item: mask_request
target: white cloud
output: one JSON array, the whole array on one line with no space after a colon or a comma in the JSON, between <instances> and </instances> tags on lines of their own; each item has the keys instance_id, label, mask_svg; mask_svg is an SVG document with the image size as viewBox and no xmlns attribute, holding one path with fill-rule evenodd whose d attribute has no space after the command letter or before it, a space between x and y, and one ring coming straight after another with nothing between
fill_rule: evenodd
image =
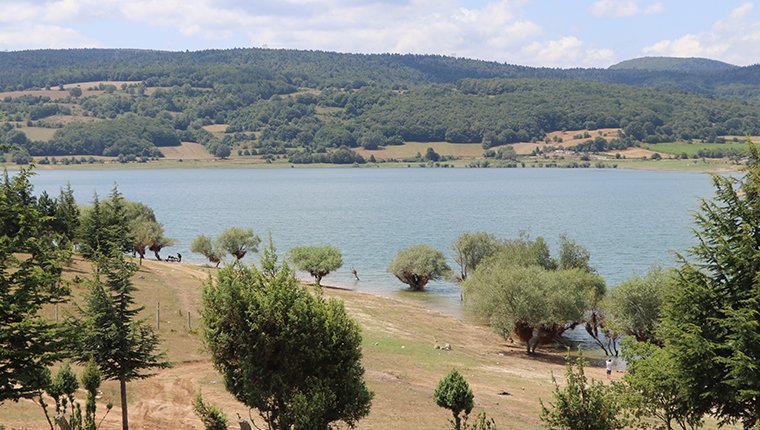
<instances>
[{"instance_id":1,"label":"white cloud","mask_svg":"<svg viewBox=\"0 0 760 430\"><path fill-rule=\"evenodd\" d=\"M665 10L664 4L660 2L650 4L646 6L642 6L638 0L596 0L589 6L589 11L594 15L598 17L627 17L644 14L649 15L661 13Z\"/></svg>"},{"instance_id":2,"label":"white cloud","mask_svg":"<svg viewBox=\"0 0 760 430\"><path fill-rule=\"evenodd\" d=\"M98 45L96 41L90 39L71 29L53 25L34 25L30 26L25 25L21 26L13 26L0 29L0 48L17 50L22 49L93 47Z\"/></svg>"},{"instance_id":3,"label":"white cloud","mask_svg":"<svg viewBox=\"0 0 760 430\"><path fill-rule=\"evenodd\" d=\"M175 49L182 49L183 37L190 46L267 46L271 48L323 49L333 51L381 53L385 52L439 54L523 64L543 65L544 59L557 66L608 65L614 55L611 50L600 47L587 47L576 36L559 34L546 41L542 24L527 16L527 6L537 0L488 0L478 5L468 4L466 0L281 0L274 2L270 0L2 0L4 12L0 17L0 29L10 35L17 35L16 29L31 25L50 29L49 34L39 36L39 42L13 44L14 37L9 36L5 45L12 49L17 47L44 46L43 39L50 39L50 46L91 46L97 44L77 31L83 23L110 20L117 23L127 21L141 26L167 29L182 37L174 41ZM6 22L12 27L3 29L2 22Z\"/></svg>"},{"instance_id":4,"label":"white cloud","mask_svg":"<svg viewBox=\"0 0 760 430\"><path fill-rule=\"evenodd\" d=\"M671 39L664 39L642 49L643 54L648 55L684 57L707 57L741 65L757 63L760 58L760 22L750 15L753 8L753 3L745 3L734 9L727 17L715 22L707 31L699 33L690 33Z\"/></svg>"},{"instance_id":5,"label":"white cloud","mask_svg":"<svg viewBox=\"0 0 760 430\"><path fill-rule=\"evenodd\" d=\"M585 48L583 42L575 36L567 36L558 39L545 42L533 42L523 48L523 53L527 58L527 63L532 65L543 66L567 67L570 66L606 66L612 64L615 59L614 51L610 49Z\"/></svg>"}]
</instances>

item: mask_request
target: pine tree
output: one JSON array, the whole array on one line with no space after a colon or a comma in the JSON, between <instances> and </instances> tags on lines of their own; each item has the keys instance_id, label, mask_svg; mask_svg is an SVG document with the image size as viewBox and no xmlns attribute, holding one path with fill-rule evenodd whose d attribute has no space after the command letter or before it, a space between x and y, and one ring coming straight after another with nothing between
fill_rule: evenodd
<instances>
[{"instance_id":1,"label":"pine tree","mask_svg":"<svg viewBox=\"0 0 760 430\"><path fill-rule=\"evenodd\" d=\"M160 341L149 325L137 317L143 307L135 305L133 294L136 289L130 280L137 270L137 266L126 259L123 252L128 245L128 232L123 200L115 187L105 210L101 211L99 204L96 200L86 228L98 227L91 232L96 239L91 257L95 264L95 274L88 293L84 313L84 335L81 343L80 360L84 362L91 359L97 363L104 378L119 381L121 402L123 430L128 430L128 411L126 385L129 381L150 377L150 370L168 366L163 353L156 352Z\"/></svg>"},{"instance_id":2,"label":"pine tree","mask_svg":"<svg viewBox=\"0 0 760 430\"><path fill-rule=\"evenodd\" d=\"M11 179L6 173L0 186L0 402L35 397L45 388L48 381L44 376L48 366L64 357L67 351L67 331L63 325L48 321L39 314L43 306L64 301L68 295L68 289L61 281L62 264L68 259L68 253L60 248L43 233L48 220L37 206L29 179L31 171L22 169Z\"/></svg>"},{"instance_id":3,"label":"pine tree","mask_svg":"<svg viewBox=\"0 0 760 430\"><path fill-rule=\"evenodd\" d=\"M667 345L671 347L683 381L695 406L704 413L712 414L723 424L741 422L748 429L760 424L760 322L760 202L760 163L756 147L748 144L751 156L745 177L739 178L714 176L715 196L714 201L703 201L696 217L698 244L690 249L691 262L683 258L674 283L674 291L665 308L664 331Z\"/></svg>"}]
</instances>

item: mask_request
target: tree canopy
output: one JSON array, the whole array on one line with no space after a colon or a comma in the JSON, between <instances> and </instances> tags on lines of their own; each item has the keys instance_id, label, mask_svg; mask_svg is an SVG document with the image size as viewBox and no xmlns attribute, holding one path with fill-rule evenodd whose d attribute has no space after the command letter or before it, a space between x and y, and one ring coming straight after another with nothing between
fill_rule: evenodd
<instances>
[{"instance_id":1,"label":"tree canopy","mask_svg":"<svg viewBox=\"0 0 760 430\"><path fill-rule=\"evenodd\" d=\"M202 299L204 307L202 314L204 338L211 354L214 365L222 374L226 388L240 401L251 408L256 408L271 429L310 428L326 430L333 422L342 421L352 428L359 419L368 414L372 397L363 380L364 369L361 364L361 338L358 326L347 314L341 301L310 292L300 287L288 265L279 266L276 262L276 254L271 250L265 250L261 265L270 271L259 271L255 266L233 265L222 269L203 286Z\"/></svg>"},{"instance_id":2,"label":"tree canopy","mask_svg":"<svg viewBox=\"0 0 760 430\"><path fill-rule=\"evenodd\" d=\"M516 240L504 241L500 251L480 264L463 284L464 297L466 302L475 312L488 320L493 328L505 338L515 334L526 343L528 353L533 353L538 343L555 341L567 328L567 322L580 322L605 294L605 282L600 276L585 269L573 267L560 269L542 238L531 239L523 237Z\"/></svg>"},{"instance_id":3,"label":"tree canopy","mask_svg":"<svg viewBox=\"0 0 760 430\"><path fill-rule=\"evenodd\" d=\"M414 245L399 251L390 263L387 270L408 286L414 290L423 290L429 281L435 280L439 279L449 273L450 269L443 254L439 251L427 245Z\"/></svg>"},{"instance_id":4,"label":"tree canopy","mask_svg":"<svg viewBox=\"0 0 760 430\"><path fill-rule=\"evenodd\" d=\"M292 248L289 253L290 259L296 268L310 273L315 279L317 286L321 285L321 279L325 276L341 267L343 263L340 250L332 246L327 245L323 246L305 246Z\"/></svg>"},{"instance_id":5,"label":"tree canopy","mask_svg":"<svg viewBox=\"0 0 760 430\"><path fill-rule=\"evenodd\" d=\"M665 305L663 328L666 346L670 347L684 384L688 387L691 400L699 412L713 415L722 423L742 422L746 430L760 424L760 347L760 302L758 298L760 261L757 257L760 241L760 160L754 146L748 144L752 156L746 174L741 178L713 176L715 195L713 200L703 200L700 211L695 215L697 244L689 250L690 261L685 256L676 270L672 295Z\"/></svg>"}]
</instances>

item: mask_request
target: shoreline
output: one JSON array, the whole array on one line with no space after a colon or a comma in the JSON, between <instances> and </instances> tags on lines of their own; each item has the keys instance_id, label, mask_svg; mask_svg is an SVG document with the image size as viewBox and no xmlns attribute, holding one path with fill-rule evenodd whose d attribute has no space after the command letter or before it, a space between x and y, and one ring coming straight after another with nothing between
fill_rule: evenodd
<instances>
[{"instance_id":1,"label":"shoreline","mask_svg":"<svg viewBox=\"0 0 760 430\"><path fill-rule=\"evenodd\" d=\"M285 162L268 163L252 162L244 162L235 159L231 160L189 160L180 162L175 160L161 160L148 162L73 164L66 165L60 164L52 165L35 163L35 170L172 170L195 169L368 169L382 168L387 169L423 168L438 169L491 169L508 168L503 166L469 167L469 163L482 160L477 159L467 160L454 160L437 166L419 162L402 162L370 163L359 165L321 164L293 164ZM570 160L551 167L538 165L538 160L532 160L523 167L519 164L513 169L626 170L664 172L687 172L717 174L729 173L741 171L742 165L731 164L725 159L707 159L703 161L666 159L660 160L604 160L610 167L568 167ZM5 162L0 164L5 170L14 171L30 166Z\"/></svg>"}]
</instances>

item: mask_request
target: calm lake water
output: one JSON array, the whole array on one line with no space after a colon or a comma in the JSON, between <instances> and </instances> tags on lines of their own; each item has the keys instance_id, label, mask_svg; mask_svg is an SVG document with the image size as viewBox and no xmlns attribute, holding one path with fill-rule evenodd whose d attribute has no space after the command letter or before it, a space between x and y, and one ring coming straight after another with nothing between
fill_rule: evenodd
<instances>
[{"instance_id":1,"label":"calm lake water","mask_svg":"<svg viewBox=\"0 0 760 430\"><path fill-rule=\"evenodd\" d=\"M590 250L594 265L611 287L633 274L644 273L651 264L674 265L674 251L682 251L693 244L691 215L698 207L700 197L712 197L711 177L705 174L589 169L414 169L254 169L38 170L33 180L37 193L46 190L54 196L69 181L79 202L90 202L95 192L104 198L115 183L128 200L140 201L153 208L169 236L178 242L162 254L181 252L184 261L203 263L203 256L189 252L190 243L198 234L215 235L230 226L253 228L264 240L270 231L280 253L299 245L331 244L343 250L344 267L325 278L324 283L390 296L410 298L438 310L462 316L458 286L447 282L430 283L427 293L409 293L385 268L399 249L417 243L429 244L452 256L449 247L462 232L484 230L505 238L516 238L521 231L545 237L555 250L559 235L564 233ZM362 281L354 281L350 267L355 267ZM256 254L245 257L250 262L259 261Z\"/></svg>"}]
</instances>

